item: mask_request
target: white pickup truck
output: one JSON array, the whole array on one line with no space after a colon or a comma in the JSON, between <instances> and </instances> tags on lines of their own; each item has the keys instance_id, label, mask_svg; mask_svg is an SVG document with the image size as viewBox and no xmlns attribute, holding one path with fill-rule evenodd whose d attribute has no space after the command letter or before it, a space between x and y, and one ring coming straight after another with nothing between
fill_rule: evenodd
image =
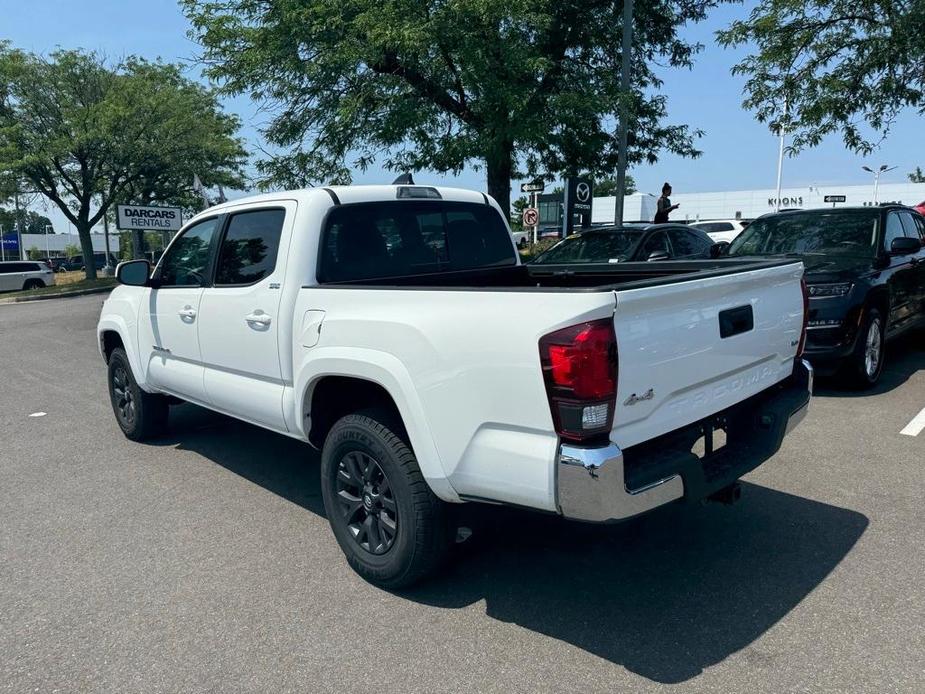
<instances>
[{"instance_id":1,"label":"white pickup truck","mask_svg":"<svg viewBox=\"0 0 925 694\"><path fill-rule=\"evenodd\" d=\"M309 443L321 450L322 499L334 533L350 564L368 580L392 587L410 584L434 569L456 537L450 505L470 501L511 504L596 523L624 519L676 501L735 497L739 478L772 456L809 406L813 371L800 357L807 324L803 265L790 259L692 261L568 267L522 265L499 205L483 194L459 189L393 185L320 188L252 197L212 207L186 223L153 270L145 260L122 263L116 272L121 284L105 300L98 326L99 347L108 367L110 397L118 425L134 441L157 435L167 425L169 404L185 400Z\"/></svg>"}]
</instances>

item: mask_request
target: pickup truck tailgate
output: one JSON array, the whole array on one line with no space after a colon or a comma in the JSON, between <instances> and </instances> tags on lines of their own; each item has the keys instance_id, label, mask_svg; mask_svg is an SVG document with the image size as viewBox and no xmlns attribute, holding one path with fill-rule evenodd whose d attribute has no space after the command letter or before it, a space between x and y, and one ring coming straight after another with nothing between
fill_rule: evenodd
<instances>
[{"instance_id":1,"label":"pickup truck tailgate","mask_svg":"<svg viewBox=\"0 0 925 694\"><path fill-rule=\"evenodd\" d=\"M623 448L632 446L707 417L741 401L790 376L803 325L802 263L793 264L616 291L615 326L619 363L618 384L612 440Z\"/></svg>"}]
</instances>

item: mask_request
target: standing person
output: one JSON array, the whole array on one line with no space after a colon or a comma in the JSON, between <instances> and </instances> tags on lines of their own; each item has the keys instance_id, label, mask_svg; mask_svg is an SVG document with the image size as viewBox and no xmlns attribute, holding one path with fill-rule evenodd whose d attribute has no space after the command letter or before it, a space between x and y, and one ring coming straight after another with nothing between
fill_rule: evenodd
<instances>
[{"instance_id":1,"label":"standing person","mask_svg":"<svg viewBox=\"0 0 925 694\"><path fill-rule=\"evenodd\" d=\"M670 212L678 208L679 204L672 205L669 197L673 191L670 184L665 182L662 188L662 195L658 198L657 205L657 211L654 220L654 224L667 223L669 220L668 216Z\"/></svg>"}]
</instances>

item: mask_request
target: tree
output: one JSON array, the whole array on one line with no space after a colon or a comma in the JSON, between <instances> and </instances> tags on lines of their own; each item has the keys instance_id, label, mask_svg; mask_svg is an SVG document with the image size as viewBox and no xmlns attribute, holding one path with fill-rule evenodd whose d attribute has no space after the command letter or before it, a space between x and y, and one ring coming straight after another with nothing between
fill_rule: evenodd
<instances>
[{"instance_id":1,"label":"tree","mask_svg":"<svg viewBox=\"0 0 925 694\"><path fill-rule=\"evenodd\" d=\"M595 181L594 186L594 195L603 197L616 195L617 183L616 178L605 178ZM624 195L631 195L637 192L636 185L633 177L627 174L625 180Z\"/></svg>"},{"instance_id":2,"label":"tree","mask_svg":"<svg viewBox=\"0 0 925 694\"><path fill-rule=\"evenodd\" d=\"M915 183L925 183L925 174L920 167L916 167L915 171L907 175L910 182Z\"/></svg>"},{"instance_id":3,"label":"tree","mask_svg":"<svg viewBox=\"0 0 925 694\"><path fill-rule=\"evenodd\" d=\"M37 246L33 245L27 249L27 258L30 260L37 260L43 256Z\"/></svg>"},{"instance_id":4,"label":"tree","mask_svg":"<svg viewBox=\"0 0 925 694\"><path fill-rule=\"evenodd\" d=\"M64 250L64 254L66 258L71 258L81 254L81 247L74 244L66 244ZM91 255L83 254L85 258L94 257Z\"/></svg>"},{"instance_id":5,"label":"tree","mask_svg":"<svg viewBox=\"0 0 925 694\"><path fill-rule=\"evenodd\" d=\"M610 173L615 169L617 144L612 116L625 104L631 119L630 161L655 160L662 150L693 156L695 132L682 125L665 125L666 98L657 92L661 82L650 65L689 66L699 47L679 37L678 30L724 0L638 0L636 4L632 92L621 94L616 77L620 58L622 3L600 0L477 1L409 0L182 0L195 38L203 45L206 71L228 94L249 94L273 115L263 135L283 153L257 164L265 181L288 186L350 180L349 166L364 169L377 160L389 169L458 172L468 164L485 170L488 190L505 210L510 209L510 179L575 172Z\"/></svg>"},{"instance_id":6,"label":"tree","mask_svg":"<svg viewBox=\"0 0 925 694\"><path fill-rule=\"evenodd\" d=\"M10 171L22 178L59 208L78 230L83 257L93 257L90 231L116 201L124 201L133 191L145 188L141 182L154 170L210 161L215 169L238 171L243 159L243 148L233 134L239 125L236 118L221 113L215 94L181 76L178 67L131 58L112 68L97 54L77 51L56 51L48 59L11 48L0 42L0 171ZM202 153L216 138L224 144L218 162ZM86 263L87 279L96 278L95 263Z\"/></svg>"},{"instance_id":7,"label":"tree","mask_svg":"<svg viewBox=\"0 0 925 694\"><path fill-rule=\"evenodd\" d=\"M925 114L925 33L921 19L925 14L925 0L768 0L757 4L747 19L735 22L717 38L725 46L755 45L754 53L735 65L733 73L747 76L745 107L755 110L759 121L787 125L793 151L818 144L826 134L840 132L848 149L869 154L903 109L911 108Z\"/></svg>"},{"instance_id":8,"label":"tree","mask_svg":"<svg viewBox=\"0 0 925 694\"><path fill-rule=\"evenodd\" d=\"M36 234L55 233L50 219L33 211L21 209L19 215L19 222L21 226L21 233ZM0 208L0 227L6 231L14 230L17 220L15 210Z\"/></svg>"}]
</instances>

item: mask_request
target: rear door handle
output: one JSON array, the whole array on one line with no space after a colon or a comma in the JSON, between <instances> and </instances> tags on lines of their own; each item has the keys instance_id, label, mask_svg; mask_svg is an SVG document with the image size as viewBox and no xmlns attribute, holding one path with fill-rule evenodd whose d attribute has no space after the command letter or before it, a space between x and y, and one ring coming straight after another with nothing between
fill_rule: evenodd
<instances>
[{"instance_id":1,"label":"rear door handle","mask_svg":"<svg viewBox=\"0 0 925 694\"><path fill-rule=\"evenodd\" d=\"M197 311L190 306L186 306L177 313L182 318L190 319L194 319L197 315Z\"/></svg>"},{"instance_id":2,"label":"rear door handle","mask_svg":"<svg viewBox=\"0 0 925 694\"><path fill-rule=\"evenodd\" d=\"M245 316L245 321L250 324L250 323L257 324L263 326L269 326L271 323L271 317L264 313L259 313L255 312Z\"/></svg>"}]
</instances>

